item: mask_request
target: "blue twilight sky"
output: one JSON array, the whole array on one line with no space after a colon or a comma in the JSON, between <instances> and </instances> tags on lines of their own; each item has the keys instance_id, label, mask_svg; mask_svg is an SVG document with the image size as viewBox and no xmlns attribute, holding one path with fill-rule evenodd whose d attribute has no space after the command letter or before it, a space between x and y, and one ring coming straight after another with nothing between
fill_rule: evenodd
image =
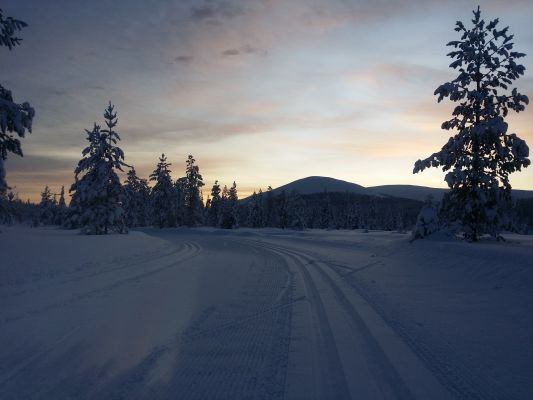
<instances>
[{"instance_id":1,"label":"blue twilight sky","mask_svg":"<svg viewBox=\"0 0 533 400\"><path fill-rule=\"evenodd\" d=\"M241 196L261 187L276 186L310 175L330 176L367 186L398 183L444 187L442 171L436 169L413 176L413 162L440 149L450 135L439 127L453 108L448 101L437 104L433 92L437 86L457 75L448 66L446 42L456 39L455 20L469 21L472 9L480 2L485 19L499 18L515 35L516 49L529 55L524 61L526 75L517 81L517 87L531 98L533 93L533 2L529 0L486 1L418 0L403 1L337 0L3 0L1 6L6 14L26 21L29 25L22 33L23 45L9 52L3 47L0 62L0 83L13 91L16 102L29 101L37 111L33 134L23 140L24 160L11 155L6 164L9 184L24 198L36 199L46 183L56 192L73 181L73 170L86 143L84 129L102 121L102 113L110 99L116 106L126 162L135 166L141 176L148 177L162 152L167 153L175 178L183 175L187 154L194 154L208 188L217 179L228 186L236 179ZM533 146L533 105L509 119L510 129ZM533 167L510 177L514 188L533 189Z\"/></svg>"}]
</instances>

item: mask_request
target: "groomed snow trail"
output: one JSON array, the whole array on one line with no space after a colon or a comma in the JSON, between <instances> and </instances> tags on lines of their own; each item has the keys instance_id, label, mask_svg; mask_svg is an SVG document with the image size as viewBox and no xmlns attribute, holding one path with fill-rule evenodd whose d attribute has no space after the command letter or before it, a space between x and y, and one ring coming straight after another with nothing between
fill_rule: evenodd
<instances>
[{"instance_id":1,"label":"groomed snow trail","mask_svg":"<svg viewBox=\"0 0 533 400\"><path fill-rule=\"evenodd\" d=\"M300 281L309 301L307 313L310 319L301 332L313 332L314 337L307 337L315 354L313 370L308 372L308 379L316 384L310 391L300 373L301 367L309 364L300 357L308 357L310 349L308 345L293 352L293 371L289 370L288 398L345 399L363 398L368 399L452 399L451 395L383 320L374 311L364 299L356 295L325 263L303 252L277 244L265 242L255 242L256 245L283 256L301 277Z\"/></svg>"},{"instance_id":2,"label":"groomed snow trail","mask_svg":"<svg viewBox=\"0 0 533 400\"><path fill-rule=\"evenodd\" d=\"M34 279L21 279L18 283L0 285L0 382L0 399L250 399L283 399L286 379L293 303L304 301L293 297L292 276L281 258L263 250L212 235L191 235L189 230L161 231L153 230L156 244L131 250L135 257L113 255L113 242L125 237L109 236L108 257L100 257L98 262L78 260L79 266L50 266L44 258L42 271L61 271ZM68 237L80 247L80 256L90 259L92 248L83 246L95 238ZM31 264L32 258L19 256L17 263L0 266L7 276L13 268ZM39 241L38 230L28 230L26 239Z\"/></svg>"},{"instance_id":3,"label":"groomed snow trail","mask_svg":"<svg viewBox=\"0 0 533 400\"><path fill-rule=\"evenodd\" d=\"M209 229L148 229L125 236L87 237L63 231L25 230L20 228L0 244L0 250L9 256L0 271L0 399L182 399L186 400L249 399L299 400L328 399L485 399L528 398L510 394L500 383L487 380L487 370L468 369L457 341L448 343L450 332L446 320L432 319L435 309L463 310L445 300L457 292L457 280L446 266L425 276L408 266L439 248L437 244L419 248L407 245L399 235L258 230L225 231ZM515 292L533 279L528 269L519 265L527 261L530 247L520 247ZM15 245L23 238L39 257L19 252ZM441 293L437 302L426 307L419 300L429 301L435 289ZM449 335L440 337L431 324L443 323ZM62 243L70 243L65 255L56 254ZM450 280L438 287L436 272ZM390 299L412 305L404 309L395 306ZM481 297L487 290L475 296L492 305L492 297ZM526 394L528 382L513 392ZM500 281L499 268L490 273ZM529 296L518 299L527 304ZM517 317L515 327L524 320Z\"/></svg>"}]
</instances>

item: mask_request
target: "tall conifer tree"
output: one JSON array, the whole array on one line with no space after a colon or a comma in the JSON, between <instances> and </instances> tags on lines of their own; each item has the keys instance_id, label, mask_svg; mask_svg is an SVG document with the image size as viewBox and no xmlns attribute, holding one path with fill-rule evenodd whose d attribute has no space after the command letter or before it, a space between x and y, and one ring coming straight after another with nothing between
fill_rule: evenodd
<instances>
[{"instance_id":1,"label":"tall conifer tree","mask_svg":"<svg viewBox=\"0 0 533 400\"><path fill-rule=\"evenodd\" d=\"M89 144L82 152L83 157L75 170L75 183L71 186L72 204L70 216L71 226L81 228L85 234L106 234L110 232L126 233L123 205L124 201L123 190L118 176L117 171L123 171L122 167L127 165L124 161L124 152L117 146L121 136L114 130L117 124L117 115L112 104L110 102L104 113L106 129L102 129L96 123L91 131L86 131Z\"/></svg>"},{"instance_id":2,"label":"tall conifer tree","mask_svg":"<svg viewBox=\"0 0 533 400\"><path fill-rule=\"evenodd\" d=\"M154 171L150 176L150 180L155 182L151 192L151 214L152 224L160 228L176 226L176 215L175 190L173 186L169 168L171 164L167 162L166 154L162 154Z\"/></svg>"},{"instance_id":3,"label":"tall conifer tree","mask_svg":"<svg viewBox=\"0 0 533 400\"><path fill-rule=\"evenodd\" d=\"M514 133L508 133L508 125L504 120L510 111L520 112L524 110L528 100L527 96L520 94L516 88L511 89L512 83L524 73L525 68L516 61L526 55L513 50L513 35L508 34L508 27L498 30L498 18L486 23L478 7L473 13L472 25L468 27L458 20L455 30L462 36L447 44L455 49L447 55L454 60L449 66L460 71L456 78L438 87L435 92L439 102L446 97L458 103L453 112L452 118L442 123L442 129L456 131L440 151L423 160L415 162L414 174L430 167L440 167L447 172L445 179L451 190L443 202L445 212L451 221L459 221L462 225L467 240L475 241L486 232L496 237L503 224L506 210L511 206L511 186L508 175L530 165L528 145Z\"/></svg>"},{"instance_id":4,"label":"tall conifer tree","mask_svg":"<svg viewBox=\"0 0 533 400\"><path fill-rule=\"evenodd\" d=\"M192 155L189 155L186 164L186 178L184 190L185 223L189 226L196 226L202 222L202 211L203 207L200 190L204 185L202 176L199 172L199 167L195 164L195 160Z\"/></svg>"}]
</instances>

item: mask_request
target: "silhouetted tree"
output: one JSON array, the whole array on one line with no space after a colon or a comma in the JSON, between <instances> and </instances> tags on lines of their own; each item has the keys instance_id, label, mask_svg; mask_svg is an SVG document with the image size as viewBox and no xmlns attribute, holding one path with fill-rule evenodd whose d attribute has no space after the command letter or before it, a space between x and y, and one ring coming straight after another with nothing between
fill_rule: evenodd
<instances>
[{"instance_id":1,"label":"silhouetted tree","mask_svg":"<svg viewBox=\"0 0 533 400\"><path fill-rule=\"evenodd\" d=\"M127 178L124 185L124 190L125 202L124 206L125 210L125 222L128 227L135 227L148 225L150 218L150 188L146 179L142 179L138 177L135 168L132 167L127 174Z\"/></svg>"},{"instance_id":2,"label":"silhouetted tree","mask_svg":"<svg viewBox=\"0 0 533 400\"><path fill-rule=\"evenodd\" d=\"M110 232L126 233L127 231L124 221L124 195L117 171L123 171L122 167L127 165L124 161L124 154L117 144L121 137L114 129L118 122L116 113L113 106L110 102L104 113L106 128L101 130L99 126L95 124L92 131L87 131L89 144L82 152L83 156L75 171L75 182L71 187L73 206L70 213L71 225L80 227L85 234L106 234Z\"/></svg>"},{"instance_id":3,"label":"silhouetted tree","mask_svg":"<svg viewBox=\"0 0 533 400\"><path fill-rule=\"evenodd\" d=\"M185 200L187 177L180 177L175 181L174 186L174 202L176 209L176 219L177 225L181 226L185 224L186 222Z\"/></svg>"},{"instance_id":4,"label":"silhouetted tree","mask_svg":"<svg viewBox=\"0 0 533 400\"><path fill-rule=\"evenodd\" d=\"M275 227L275 216L276 212L275 207L276 205L272 187L268 186L267 190L264 196L264 222L265 226L270 227Z\"/></svg>"},{"instance_id":5,"label":"silhouetted tree","mask_svg":"<svg viewBox=\"0 0 533 400\"><path fill-rule=\"evenodd\" d=\"M222 208L221 223L221 227L225 229L232 229L238 226L237 214L238 210L238 195L235 181L232 186L228 191L227 186L224 187L222 194Z\"/></svg>"},{"instance_id":6,"label":"silhouetted tree","mask_svg":"<svg viewBox=\"0 0 533 400\"><path fill-rule=\"evenodd\" d=\"M247 226L257 228L263 227L262 196L261 188L258 194L254 191L251 197L250 201L248 205L248 209Z\"/></svg>"},{"instance_id":7,"label":"silhouetted tree","mask_svg":"<svg viewBox=\"0 0 533 400\"><path fill-rule=\"evenodd\" d=\"M20 140L17 137L24 137L27 130L30 134L32 130L32 123L35 113L34 109L26 102L19 104L14 102L11 91L0 85L0 222L9 222L11 219L8 212L9 208L7 202L7 192L9 188L6 181L6 173L4 163L9 152L20 156L23 156ZM0 47L7 47L9 51L19 44L20 46L21 39L15 36L16 32L20 31L28 25L25 22L9 17L4 16L2 9L0 9Z\"/></svg>"},{"instance_id":8,"label":"silhouetted tree","mask_svg":"<svg viewBox=\"0 0 533 400\"><path fill-rule=\"evenodd\" d=\"M221 205L222 203L220 186L217 179L211 189L211 197L208 211L207 224L214 227L220 227L221 209Z\"/></svg>"},{"instance_id":9,"label":"silhouetted tree","mask_svg":"<svg viewBox=\"0 0 533 400\"><path fill-rule=\"evenodd\" d=\"M156 182L151 192L151 198L150 202L151 206L151 212L152 224L160 228L176 226L176 215L175 192L170 174L171 170L169 168L171 164L167 163L167 159L164 154L162 154L154 171L150 176L150 180Z\"/></svg>"},{"instance_id":10,"label":"silhouetted tree","mask_svg":"<svg viewBox=\"0 0 533 400\"><path fill-rule=\"evenodd\" d=\"M186 178L184 190L185 221L188 226L196 226L202 222L202 211L203 205L201 199L200 187L204 186L203 179L199 171L199 167L195 164L195 160L192 155L189 155L186 164Z\"/></svg>"},{"instance_id":11,"label":"silhouetted tree","mask_svg":"<svg viewBox=\"0 0 533 400\"><path fill-rule=\"evenodd\" d=\"M61 189L60 196L56 206L54 217L54 224L56 225L60 225L60 226L64 224L68 209L65 200L65 195L64 186L62 186Z\"/></svg>"},{"instance_id":12,"label":"silhouetted tree","mask_svg":"<svg viewBox=\"0 0 533 400\"><path fill-rule=\"evenodd\" d=\"M515 61L526 54L513 51L512 35L508 35L508 27L498 30L498 18L487 23L482 19L479 7L473 12L472 27L466 27L458 20L455 30L461 34L460 39L447 43L455 49L447 55L455 60L449 66L459 71L459 75L453 80L438 87L435 92L439 102L446 97L459 104L454 109L452 118L441 125L443 129L457 131L440 150L424 160L419 160L415 163L414 174L430 167L440 167L447 172L445 179L451 190L442 202L449 220L461 221L466 239L476 241L484 232L496 236L502 224L505 210L510 205L511 189L509 174L529 165L529 148L515 133L507 134L508 125L504 120L510 110L523 111L529 99L514 88L509 91L509 86L524 73L525 68Z\"/></svg>"},{"instance_id":13,"label":"silhouetted tree","mask_svg":"<svg viewBox=\"0 0 533 400\"><path fill-rule=\"evenodd\" d=\"M52 198L52 194L48 186L46 186L41 194L41 199L39 205L39 220L40 224L45 225L51 225L54 221L55 208L56 204Z\"/></svg>"},{"instance_id":14,"label":"silhouetted tree","mask_svg":"<svg viewBox=\"0 0 533 400\"><path fill-rule=\"evenodd\" d=\"M287 212L287 227L291 229L302 230L307 227L306 218L306 212L307 206L304 200L300 194L294 191L288 196L286 208Z\"/></svg>"}]
</instances>

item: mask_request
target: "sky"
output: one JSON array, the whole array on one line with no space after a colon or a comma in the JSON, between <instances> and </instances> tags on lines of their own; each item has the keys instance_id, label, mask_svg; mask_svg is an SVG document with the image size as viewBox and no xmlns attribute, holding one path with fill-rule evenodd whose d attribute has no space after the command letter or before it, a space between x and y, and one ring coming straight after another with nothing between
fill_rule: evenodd
<instances>
[{"instance_id":1,"label":"sky","mask_svg":"<svg viewBox=\"0 0 533 400\"><path fill-rule=\"evenodd\" d=\"M193 154L206 184L205 195L215 180L230 186L235 179L241 197L259 188L274 187L311 175L328 176L364 185L405 184L445 187L444 173L436 168L413 175L413 162L441 149L451 133L440 129L441 123L449 118L453 105L448 101L437 103L434 89L458 75L449 66L447 42L459 38L453 29L456 20L468 21L478 3L486 20L497 18L515 34L515 49L530 55L523 60L527 73L515 83L523 94L533 97L533 2L528 0L487 1L417 0L403 1L361 0L3 0L3 13L29 23L22 32L23 44L10 52L1 47L0 83L12 91L16 102L29 101L36 111L33 133L23 140L24 158L11 155L6 162L8 184L24 199L36 200L46 184L57 194L63 184L67 189L74 180L73 171L86 144L86 132L95 122L103 124L103 112L109 101L115 105L119 119L118 129L127 163L134 166L141 177L148 177L163 152L168 156L174 179L184 175L187 154ZM515 132L533 148L533 104L523 112L509 117L509 132ZM533 166L510 176L514 188L533 190Z\"/></svg>"}]
</instances>

